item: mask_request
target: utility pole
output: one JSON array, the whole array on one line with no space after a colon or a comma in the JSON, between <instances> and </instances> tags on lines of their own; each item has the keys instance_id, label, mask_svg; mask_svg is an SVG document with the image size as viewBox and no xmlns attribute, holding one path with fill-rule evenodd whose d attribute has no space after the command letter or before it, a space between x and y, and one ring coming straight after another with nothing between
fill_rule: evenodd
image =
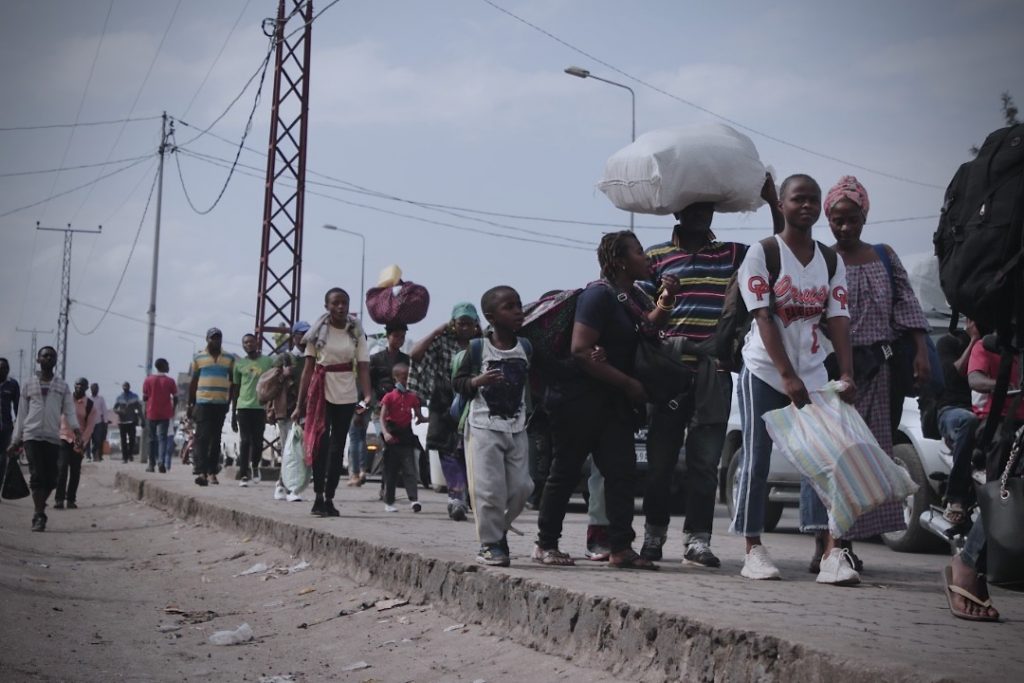
<instances>
[{"instance_id":1,"label":"utility pole","mask_svg":"<svg viewBox=\"0 0 1024 683\"><path fill-rule=\"evenodd\" d=\"M152 268L150 302L148 312L148 325L145 370L147 376L152 373L154 350L154 342L156 319L156 305L158 274L161 216L164 161L169 137L173 132L173 121L170 122L170 131L168 131L168 118L165 110L161 118L161 142L159 148L159 159L155 227Z\"/></svg>"},{"instance_id":2,"label":"utility pole","mask_svg":"<svg viewBox=\"0 0 1024 683\"><path fill-rule=\"evenodd\" d=\"M30 358L29 360L31 368L37 356L37 334L52 334L53 330L24 329L20 328L16 328L16 331L31 334Z\"/></svg>"},{"instance_id":3,"label":"utility pole","mask_svg":"<svg viewBox=\"0 0 1024 683\"><path fill-rule=\"evenodd\" d=\"M18 378L19 384L24 385L24 378L23 374L24 370L24 350L22 347L19 351L19 365Z\"/></svg>"},{"instance_id":4,"label":"utility pole","mask_svg":"<svg viewBox=\"0 0 1024 683\"><path fill-rule=\"evenodd\" d=\"M37 220L36 230L62 232L64 236L61 297L57 336L57 352L60 365L59 375L64 378L66 369L68 321L69 311L71 301L70 294L72 239L74 233L100 234L102 230L102 225L95 230L73 229L69 223L66 228L58 228L42 227Z\"/></svg>"}]
</instances>

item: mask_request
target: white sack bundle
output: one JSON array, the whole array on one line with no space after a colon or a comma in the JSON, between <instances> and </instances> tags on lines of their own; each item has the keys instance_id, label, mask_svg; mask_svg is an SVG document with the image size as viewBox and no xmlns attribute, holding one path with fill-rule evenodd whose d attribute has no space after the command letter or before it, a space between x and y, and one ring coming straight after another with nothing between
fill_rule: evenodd
<instances>
[{"instance_id":1,"label":"white sack bundle","mask_svg":"<svg viewBox=\"0 0 1024 683\"><path fill-rule=\"evenodd\" d=\"M675 213L695 202L714 202L717 212L747 212L756 210L764 203L760 196L766 170L751 139L724 124L704 124L655 130L642 135L634 142L616 153L607 161L602 179L597 186L619 209L641 213L664 215Z\"/></svg>"}]
</instances>

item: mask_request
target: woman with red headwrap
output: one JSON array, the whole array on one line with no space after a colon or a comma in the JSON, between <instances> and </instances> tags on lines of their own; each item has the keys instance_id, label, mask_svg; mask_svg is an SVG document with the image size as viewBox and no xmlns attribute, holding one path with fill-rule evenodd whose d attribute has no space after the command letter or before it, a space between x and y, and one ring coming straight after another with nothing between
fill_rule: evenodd
<instances>
[{"instance_id":1,"label":"woman with red headwrap","mask_svg":"<svg viewBox=\"0 0 1024 683\"><path fill-rule=\"evenodd\" d=\"M912 332L916 340L915 377L921 379L930 376L926 336L928 325L901 261L888 245L872 245L862 240L862 233L870 206L867 190L854 176L844 176L829 191L824 202L824 211L836 241L835 248L846 266L851 342L854 348L854 377L858 388L855 405L884 451L892 456L893 436L902 407L902 396L892 397L891 368L881 347L894 342L902 333ZM882 533L907 529L901 503L893 502L862 516L840 541L843 547L852 548L852 539L872 537ZM816 550L809 569L817 574L828 524L827 511L811 487L805 481L801 488L801 530L816 532ZM860 570L863 564L850 550L856 569ZM888 256L889 266L883 261Z\"/></svg>"}]
</instances>

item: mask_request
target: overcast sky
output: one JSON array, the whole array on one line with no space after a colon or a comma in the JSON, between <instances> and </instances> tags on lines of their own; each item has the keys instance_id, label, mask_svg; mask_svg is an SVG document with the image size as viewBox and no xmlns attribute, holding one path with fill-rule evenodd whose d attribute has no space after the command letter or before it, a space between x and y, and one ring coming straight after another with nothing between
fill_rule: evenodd
<instances>
[{"instance_id":1,"label":"overcast sky","mask_svg":"<svg viewBox=\"0 0 1024 683\"><path fill-rule=\"evenodd\" d=\"M457 300L473 300L495 284L512 284L527 302L548 289L581 286L598 275L594 247L602 232L628 221L595 187L606 158L630 141L629 93L602 83L570 77L561 70L573 64L635 88L637 130L728 119L740 125L780 176L808 172L827 187L849 172L865 183L873 200L865 239L891 243L902 257L928 252L944 187L971 147L1001 124L999 93L1009 89L1024 105L1024 4L1013 0L817 2L625 2L574 0L493 0L537 29L481 0L341 0L315 21L312 34L308 169L337 179L307 195L301 311L307 320L320 313L325 289L340 285L359 298L360 241L320 227L327 222L366 235L367 288L390 262L432 292L431 314L410 335L418 337L444 320ZM211 206L228 172L184 152L231 160L236 146L209 136L187 142L223 113L261 63L268 46L260 23L277 12L274 0L6 0L0 31L0 58L4 63L0 129L169 115L178 120L176 141L186 150L166 159L157 317L156 353L182 371L207 326L218 325L233 348L254 323L263 201L264 154L243 151L239 168L214 210L201 216L188 207L178 170L197 209ZM34 226L104 227L102 234L75 237L67 376L98 380L109 397L123 379L141 385L147 332L144 320L150 293L154 205L140 224L155 174L160 121L155 119L124 124L0 131L0 351L18 373L18 351L31 342L14 328L56 329L63 236ZM718 216L713 224L721 239L750 242L768 234L768 211ZM496 213L580 221L585 225L456 212L457 216L343 189L338 180L404 199ZM211 132L237 143L255 97L254 82ZM266 150L273 73L268 73L246 146ZM637 216L638 235L645 246L669 239L671 218ZM833 241L823 218L815 229L818 240ZM141 163L71 168L140 157ZM81 190L67 191L120 169L126 169ZM124 282L101 322L123 270Z\"/></svg>"}]
</instances>

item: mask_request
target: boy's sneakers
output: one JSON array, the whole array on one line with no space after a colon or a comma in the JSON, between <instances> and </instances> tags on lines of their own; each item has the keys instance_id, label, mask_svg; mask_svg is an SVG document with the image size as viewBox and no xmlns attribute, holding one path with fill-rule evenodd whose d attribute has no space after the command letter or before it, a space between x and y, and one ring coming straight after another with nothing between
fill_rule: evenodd
<instances>
[{"instance_id":1,"label":"boy's sneakers","mask_svg":"<svg viewBox=\"0 0 1024 683\"><path fill-rule=\"evenodd\" d=\"M303 500L300 495L293 492L287 494L286 499L289 502L300 502Z\"/></svg>"},{"instance_id":2,"label":"boy's sneakers","mask_svg":"<svg viewBox=\"0 0 1024 683\"><path fill-rule=\"evenodd\" d=\"M166 473L167 471L167 467L166 469L165 465L161 464L158 468L158 472L161 473Z\"/></svg>"},{"instance_id":3,"label":"boy's sneakers","mask_svg":"<svg viewBox=\"0 0 1024 683\"><path fill-rule=\"evenodd\" d=\"M44 532L46 528L47 516L43 513L37 513L33 515L31 531L36 532Z\"/></svg>"},{"instance_id":4,"label":"boy's sneakers","mask_svg":"<svg viewBox=\"0 0 1024 683\"><path fill-rule=\"evenodd\" d=\"M467 518L467 512L465 504L461 500L455 499L449 499L447 509L449 517L454 521L465 521Z\"/></svg>"},{"instance_id":5,"label":"boy's sneakers","mask_svg":"<svg viewBox=\"0 0 1024 683\"><path fill-rule=\"evenodd\" d=\"M422 505L417 501L412 501L410 504L410 509L415 513L419 513L422 509Z\"/></svg>"},{"instance_id":6,"label":"boy's sneakers","mask_svg":"<svg viewBox=\"0 0 1024 683\"><path fill-rule=\"evenodd\" d=\"M817 583L845 586L854 585L860 583L860 577L853 567L853 561L848 550L836 547L821 559L819 574L816 579Z\"/></svg>"},{"instance_id":7,"label":"boy's sneakers","mask_svg":"<svg viewBox=\"0 0 1024 683\"><path fill-rule=\"evenodd\" d=\"M660 561L663 555L662 548L666 541L667 535L667 527L655 526L648 524L645 527L645 532L644 541L639 554L644 559L651 561Z\"/></svg>"},{"instance_id":8,"label":"boy's sneakers","mask_svg":"<svg viewBox=\"0 0 1024 683\"><path fill-rule=\"evenodd\" d=\"M249 481L250 481L248 476L244 476L240 479L239 483L239 487L248 487L249 485Z\"/></svg>"},{"instance_id":9,"label":"boy's sneakers","mask_svg":"<svg viewBox=\"0 0 1024 683\"><path fill-rule=\"evenodd\" d=\"M64 508L64 502L60 500L56 500L54 504L54 509L59 510L65 509Z\"/></svg>"},{"instance_id":10,"label":"boy's sneakers","mask_svg":"<svg viewBox=\"0 0 1024 683\"><path fill-rule=\"evenodd\" d=\"M506 567L510 565L510 560L508 551L500 543L484 544L481 546L476 558L477 563L489 566L495 566Z\"/></svg>"},{"instance_id":11,"label":"boy's sneakers","mask_svg":"<svg viewBox=\"0 0 1024 683\"><path fill-rule=\"evenodd\" d=\"M288 495L288 491L280 484L275 487L273 495L273 500L286 500Z\"/></svg>"},{"instance_id":12,"label":"boy's sneakers","mask_svg":"<svg viewBox=\"0 0 1024 683\"><path fill-rule=\"evenodd\" d=\"M778 569L773 563L764 546L755 544L745 556L743 568L741 570L741 575L746 578L756 580L776 580L780 579L780 574Z\"/></svg>"},{"instance_id":13,"label":"boy's sneakers","mask_svg":"<svg viewBox=\"0 0 1024 683\"><path fill-rule=\"evenodd\" d=\"M687 545L684 555L683 563L712 568L716 568L720 567L720 560L713 554L708 543L702 539L695 539Z\"/></svg>"},{"instance_id":14,"label":"boy's sneakers","mask_svg":"<svg viewBox=\"0 0 1024 683\"><path fill-rule=\"evenodd\" d=\"M325 500L323 504L323 511L322 516L327 517L339 517L340 513L334 505L332 500Z\"/></svg>"},{"instance_id":15,"label":"boy's sneakers","mask_svg":"<svg viewBox=\"0 0 1024 683\"><path fill-rule=\"evenodd\" d=\"M325 508L324 507L325 504L323 499L319 498L316 498L312 507L311 512L312 515L323 517Z\"/></svg>"},{"instance_id":16,"label":"boy's sneakers","mask_svg":"<svg viewBox=\"0 0 1024 683\"><path fill-rule=\"evenodd\" d=\"M385 512L393 513L398 511L397 507L393 505L389 504L385 504Z\"/></svg>"}]
</instances>

